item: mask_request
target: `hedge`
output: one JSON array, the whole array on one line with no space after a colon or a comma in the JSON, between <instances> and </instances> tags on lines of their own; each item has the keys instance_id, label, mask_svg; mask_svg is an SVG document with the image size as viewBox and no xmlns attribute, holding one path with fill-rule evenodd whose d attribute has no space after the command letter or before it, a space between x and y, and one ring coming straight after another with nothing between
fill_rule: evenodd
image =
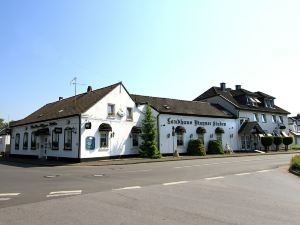
<instances>
[{"instance_id":1,"label":"hedge","mask_svg":"<svg viewBox=\"0 0 300 225\"><path fill-rule=\"evenodd\" d=\"M222 143L218 140L210 140L208 144L208 147L207 154L224 154L224 151Z\"/></svg>"},{"instance_id":2,"label":"hedge","mask_svg":"<svg viewBox=\"0 0 300 225\"><path fill-rule=\"evenodd\" d=\"M273 143L273 137L271 136L263 136L265 137L261 137L261 143L264 147L267 152L269 149L269 145L270 147Z\"/></svg>"},{"instance_id":3,"label":"hedge","mask_svg":"<svg viewBox=\"0 0 300 225\"><path fill-rule=\"evenodd\" d=\"M205 149L204 145L201 140L197 139L195 140L190 140L188 144L187 153L189 155L193 155L202 156L206 155Z\"/></svg>"},{"instance_id":4,"label":"hedge","mask_svg":"<svg viewBox=\"0 0 300 225\"><path fill-rule=\"evenodd\" d=\"M287 137L283 137L283 143L285 146L285 150L288 150L288 145L292 144L293 142L293 137L289 137L291 136Z\"/></svg>"},{"instance_id":5,"label":"hedge","mask_svg":"<svg viewBox=\"0 0 300 225\"><path fill-rule=\"evenodd\" d=\"M274 143L276 146L276 151L280 150L279 149L279 147L283 142L283 138L280 136L275 136L274 139Z\"/></svg>"},{"instance_id":6,"label":"hedge","mask_svg":"<svg viewBox=\"0 0 300 225\"><path fill-rule=\"evenodd\" d=\"M293 156L290 163L290 169L299 171L300 173L300 155L295 155L297 156Z\"/></svg>"}]
</instances>

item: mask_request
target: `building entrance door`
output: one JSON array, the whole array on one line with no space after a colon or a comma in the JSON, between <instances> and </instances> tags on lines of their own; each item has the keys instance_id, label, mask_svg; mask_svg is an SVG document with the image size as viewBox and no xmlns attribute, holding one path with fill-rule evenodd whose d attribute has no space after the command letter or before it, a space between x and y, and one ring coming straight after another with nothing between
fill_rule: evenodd
<instances>
[{"instance_id":1,"label":"building entrance door","mask_svg":"<svg viewBox=\"0 0 300 225\"><path fill-rule=\"evenodd\" d=\"M48 142L47 143L48 140L47 136L40 136L40 147L39 152L40 150L39 158L43 159L47 159L47 148L48 148L47 144Z\"/></svg>"}]
</instances>

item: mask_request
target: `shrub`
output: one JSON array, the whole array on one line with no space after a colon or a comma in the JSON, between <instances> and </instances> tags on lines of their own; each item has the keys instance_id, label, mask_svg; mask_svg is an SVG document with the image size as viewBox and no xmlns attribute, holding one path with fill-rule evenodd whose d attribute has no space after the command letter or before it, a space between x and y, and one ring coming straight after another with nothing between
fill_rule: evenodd
<instances>
[{"instance_id":1,"label":"shrub","mask_svg":"<svg viewBox=\"0 0 300 225\"><path fill-rule=\"evenodd\" d=\"M207 154L224 154L224 150L221 142L217 140L210 140L208 144L208 147Z\"/></svg>"},{"instance_id":2,"label":"shrub","mask_svg":"<svg viewBox=\"0 0 300 225\"><path fill-rule=\"evenodd\" d=\"M270 147L273 143L273 137L271 136L263 136L265 137L261 137L261 143L264 147L267 152L269 149L269 145Z\"/></svg>"},{"instance_id":3,"label":"shrub","mask_svg":"<svg viewBox=\"0 0 300 225\"><path fill-rule=\"evenodd\" d=\"M283 137L283 143L285 146L285 150L288 150L288 145L292 144L293 142L293 137Z\"/></svg>"},{"instance_id":4,"label":"shrub","mask_svg":"<svg viewBox=\"0 0 300 225\"><path fill-rule=\"evenodd\" d=\"M193 155L202 156L206 155L205 149L204 145L201 140L197 139L195 140L190 140L188 144L187 153L189 155Z\"/></svg>"},{"instance_id":5,"label":"shrub","mask_svg":"<svg viewBox=\"0 0 300 225\"><path fill-rule=\"evenodd\" d=\"M274 139L274 143L276 146L276 151L280 150L279 149L279 146L282 144L283 140L284 139L280 136L275 136Z\"/></svg>"},{"instance_id":6,"label":"shrub","mask_svg":"<svg viewBox=\"0 0 300 225\"><path fill-rule=\"evenodd\" d=\"M293 156L290 163L290 169L296 170L300 171L300 155L295 155L297 156Z\"/></svg>"},{"instance_id":7,"label":"shrub","mask_svg":"<svg viewBox=\"0 0 300 225\"><path fill-rule=\"evenodd\" d=\"M292 145L291 148L293 150L299 150L300 149L300 145Z\"/></svg>"}]
</instances>

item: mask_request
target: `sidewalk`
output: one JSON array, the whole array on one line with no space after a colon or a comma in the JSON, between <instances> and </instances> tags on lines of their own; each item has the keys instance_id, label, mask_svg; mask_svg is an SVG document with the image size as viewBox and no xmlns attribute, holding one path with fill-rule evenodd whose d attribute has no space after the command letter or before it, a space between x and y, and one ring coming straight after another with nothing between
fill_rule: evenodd
<instances>
[{"instance_id":1,"label":"sidewalk","mask_svg":"<svg viewBox=\"0 0 300 225\"><path fill-rule=\"evenodd\" d=\"M177 157L169 156L165 156L159 159L137 158L123 158L117 159L99 160L76 163L57 161L49 161L33 159L10 158L6 158L0 157L0 163L6 163L12 165L20 164L24 164L34 166L92 166L96 166L119 165L133 164L146 163L161 162L170 161L189 160L202 159L221 158L234 157L257 156L277 155L280 154L299 154L300 150L290 150L288 151L270 152L262 154L260 153L236 153L221 155L217 155L195 156L183 156Z\"/></svg>"}]
</instances>

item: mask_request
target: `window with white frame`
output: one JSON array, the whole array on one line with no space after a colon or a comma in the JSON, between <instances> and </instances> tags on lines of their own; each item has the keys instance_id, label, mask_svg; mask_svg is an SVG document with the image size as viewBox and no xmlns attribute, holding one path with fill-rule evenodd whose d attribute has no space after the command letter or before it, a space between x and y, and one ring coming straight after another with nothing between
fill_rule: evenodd
<instances>
[{"instance_id":1,"label":"window with white frame","mask_svg":"<svg viewBox=\"0 0 300 225\"><path fill-rule=\"evenodd\" d=\"M267 122L266 114L262 114L261 117L262 122L265 123Z\"/></svg>"},{"instance_id":2,"label":"window with white frame","mask_svg":"<svg viewBox=\"0 0 300 225\"><path fill-rule=\"evenodd\" d=\"M19 150L20 140L20 135L18 132L15 137L15 149L18 150Z\"/></svg>"},{"instance_id":3,"label":"window with white frame","mask_svg":"<svg viewBox=\"0 0 300 225\"><path fill-rule=\"evenodd\" d=\"M258 122L259 121L258 114L256 113L253 114L254 118L254 121Z\"/></svg>"},{"instance_id":4,"label":"window with white frame","mask_svg":"<svg viewBox=\"0 0 300 225\"><path fill-rule=\"evenodd\" d=\"M184 144L184 133L177 133L177 146L183 146Z\"/></svg>"},{"instance_id":5,"label":"window with white frame","mask_svg":"<svg viewBox=\"0 0 300 225\"><path fill-rule=\"evenodd\" d=\"M32 132L31 135L31 150L36 150L36 136L35 132Z\"/></svg>"},{"instance_id":6,"label":"window with white frame","mask_svg":"<svg viewBox=\"0 0 300 225\"><path fill-rule=\"evenodd\" d=\"M128 120L132 120L133 118L133 109L131 107L127 107L126 118Z\"/></svg>"},{"instance_id":7,"label":"window with white frame","mask_svg":"<svg viewBox=\"0 0 300 225\"><path fill-rule=\"evenodd\" d=\"M52 150L58 150L59 148L59 133L56 133L55 130L55 128L52 132Z\"/></svg>"},{"instance_id":8,"label":"window with white frame","mask_svg":"<svg viewBox=\"0 0 300 225\"><path fill-rule=\"evenodd\" d=\"M108 148L108 139L109 133L107 132L101 132L100 135L100 148Z\"/></svg>"},{"instance_id":9,"label":"window with white frame","mask_svg":"<svg viewBox=\"0 0 300 225\"><path fill-rule=\"evenodd\" d=\"M282 123L283 123L283 117L281 116L279 116L279 122Z\"/></svg>"},{"instance_id":10,"label":"window with white frame","mask_svg":"<svg viewBox=\"0 0 300 225\"><path fill-rule=\"evenodd\" d=\"M114 117L115 115L115 105L113 104L108 104L107 112L109 117Z\"/></svg>"},{"instance_id":11,"label":"window with white frame","mask_svg":"<svg viewBox=\"0 0 300 225\"><path fill-rule=\"evenodd\" d=\"M275 115L272 115L272 122L275 123L277 122L276 117Z\"/></svg>"},{"instance_id":12,"label":"window with white frame","mask_svg":"<svg viewBox=\"0 0 300 225\"><path fill-rule=\"evenodd\" d=\"M198 133L198 138L204 145L204 133L200 133L199 135Z\"/></svg>"},{"instance_id":13,"label":"window with white frame","mask_svg":"<svg viewBox=\"0 0 300 225\"><path fill-rule=\"evenodd\" d=\"M219 143L222 143L222 133L216 133L216 139L221 142Z\"/></svg>"},{"instance_id":14,"label":"window with white frame","mask_svg":"<svg viewBox=\"0 0 300 225\"><path fill-rule=\"evenodd\" d=\"M241 136L241 149L246 149L246 143L245 136Z\"/></svg>"},{"instance_id":15,"label":"window with white frame","mask_svg":"<svg viewBox=\"0 0 300 225\"><path fill-rule=\"evenodd\" d=\"M72 150L72 129L70 128L66 128L64 131L64 150Z\"/></svg>"},{"instance_id":16,"label":"window with white frame","mask_svg":"<svg viewBox=\"0 0 300 225\"><path fill-rule=\"evenodd\" d=\"M23 136L23 150L27 150L28 148L28 134L26 131Z\"/></svg>"}]
</instances>

